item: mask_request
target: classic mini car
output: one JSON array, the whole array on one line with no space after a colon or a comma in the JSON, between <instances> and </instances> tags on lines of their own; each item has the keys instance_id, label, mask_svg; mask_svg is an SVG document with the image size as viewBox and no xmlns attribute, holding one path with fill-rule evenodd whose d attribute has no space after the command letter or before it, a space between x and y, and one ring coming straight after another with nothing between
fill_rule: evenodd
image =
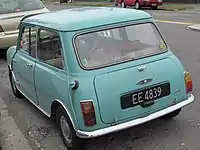
<instances>
[{"instance_id":1,"label":"classic mini car","mask_svg":"<svg viewBox=\"0 0 200 150\"><path fill-rule=\"evenodd\" d=\"M62 138L67 148L73 150L81 149L84 139L93 138L132 127L152 120L160 117L171 118L177 116L183 107L194 101L194 97L192 94L192 80L189 72L184 69L181 63L169 48L161 34L151 15L145 12L133 9L127 9L111 7L83 7L46 13L26 16L21 20L17 45L9 48L7 52L7 58L10 81L13 93L16 97L24 96L39 109L50 118L55 119L60 130Z\"/></svg>"},{"instance_id":2,"label":"classic mini car","mask_svg":"<svg viewBox=\"0 0 200 150\"><path fill-rule=\"evenodd\" d=\"M49 12L49 11L40 0L0 0L0 49L6 49L10 47L11 46L16 45L16 41L18 36L18 31L19 33L18 26L19 24L21 19L24 15L33 14L44 12Z\"/></svg>"},{"instance_id":3,"label":"classic mini car","mask_svg":"<svg viewBox=\"0 0 200 150\"><path fill-rule=\"evenodd\" d=\"M153 7L151 8L156 9L163 4L163 0L116 0L117 4L122 7L124 8L128 6L135 6L136 9L140 9L142 7Z\"/></svg>"}]
</instances>

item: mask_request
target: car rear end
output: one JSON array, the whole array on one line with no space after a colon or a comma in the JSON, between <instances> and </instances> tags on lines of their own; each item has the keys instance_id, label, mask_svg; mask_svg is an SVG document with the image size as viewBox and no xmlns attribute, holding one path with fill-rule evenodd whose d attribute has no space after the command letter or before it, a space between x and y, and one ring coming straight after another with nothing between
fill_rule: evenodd
<instances>
[{"instance_id":1,"label":"car rear end","mask_svg":"<svg viewBox=\"0 0 200 150\"><path fill-rule=\"evenodd\" d=\"M141 5L149 7L157 7L162 5L163 4L163 0L141 0Z\"/></svg>"},{"instance_id":2,"label":"car rear end","mask_svg":"<svg viewBox=\"0 0 200 150\"><path fill-rule=\"evenodd\" d=\"M18 33L18 26L22 17L25 15L41 13L45 12L49 12L49 10L38 0L14 0L4 0L0 2L0 49L6 49L11 46L16 45L17 41Z\"/></svg>"},{"instance_id":3,"label":"car rear end","mask_svg":"<svg viewBox=\"0 0 200 150\"><path fill-rule=\"evenodd\" d=\"M79 63L79 64L84 71L84 75L77 79L80 85L76 93L85 100L81 101L75 100L81 107L82 112L77 110L78 116L82 116L81 131L78 131L79 136L86 137L86 138L98 136L117 131L146 122L170 113L179 109L191 103L194 99L192 93L192 80L190 74L184 68L181 63L168 47L154 23L149 23L144 23L104 30L77 35L75 39L75 46ZM88 86L81 87L81 85L86 85ZM86 132L89 130L93 130L90 132Z\"/></svg>"}]
</instances>

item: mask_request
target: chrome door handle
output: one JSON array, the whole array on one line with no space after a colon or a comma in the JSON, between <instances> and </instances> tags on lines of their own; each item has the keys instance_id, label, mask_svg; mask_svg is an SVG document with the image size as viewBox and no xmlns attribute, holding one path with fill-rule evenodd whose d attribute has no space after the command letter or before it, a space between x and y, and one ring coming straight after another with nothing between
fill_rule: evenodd
<instances>
[{"instance_id":1,"label":"chrome door handle","mask_svg":"<svg viewBox=\"0 0 200 150\"><path fill-rule=\"evenodd\" d=\"M30 63L29 63L25 65L29 66L27 67L32 67L34 65Z\"/></svg>"},{"instance_id":2,"label":"chrome door handle","mask_svg":"<svg viewBox=\"0 0 200 150\"><path fill-rule=\"evenodd\" d=\"M144 70L146 67L144 64L142 67L141 65L138 69L139 72L140 70L140 72Z\"/></svg>"},{"instance_id":3,"label":"chrome door handle","mask_svg":"<svg viewBox=\"0 0 200 150\"><path fill-rule=\"evenodd\" d=\"M14 60L12 61L16 63L18 61L16 59L12 59Z\"/></svg>"}]
</instances>

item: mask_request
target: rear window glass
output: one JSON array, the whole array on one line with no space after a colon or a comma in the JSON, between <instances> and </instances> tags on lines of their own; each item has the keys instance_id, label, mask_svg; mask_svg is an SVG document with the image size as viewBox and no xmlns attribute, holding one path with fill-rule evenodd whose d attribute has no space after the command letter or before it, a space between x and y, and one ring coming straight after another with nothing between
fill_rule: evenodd
<instances>
[{"instance_id":1,"label":"rear window glass","mask_svg":"<svg viewBox=\"0 0 200 150\"><path fill-rule=\"evenodd\" d=\"M144 24L140 24L117 28L101 31L83 34L76 37L75 42L76 49L81 63L84 68L98 68L98 67L117 63L125 61L132 60L142 57L148 56L163 52L167 50L167 46L164 41L157 29L152 23L146 23Z\"/></svg>"},{"instance_id":2,"label":"rear window glass","mask_svg":"<svg viewBox=\"0 0 200 150\"><path fill-rule=\"evenodd\" d=\"M0 0L0 14L4 14L18 12L33 10L44 8L44 7L43 3L39 0Z\"/></svg>"}]
</instances>

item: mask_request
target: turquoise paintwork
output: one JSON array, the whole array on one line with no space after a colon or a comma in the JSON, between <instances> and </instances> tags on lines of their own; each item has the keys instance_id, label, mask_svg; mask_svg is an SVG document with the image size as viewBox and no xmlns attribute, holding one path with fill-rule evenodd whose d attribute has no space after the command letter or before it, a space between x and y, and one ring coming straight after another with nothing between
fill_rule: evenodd
<instances>
[{"instance_id":1,"label":"turquoise paintwork","mask_svg":"<svg viewBox=\"0 0 200 150\"><path fill-rule=\"evenodd\" d=\"M44 14L30 17L25 20L24 22L33 24L43 26L57 30L62 31L72 31L90 28L100 26L107 24L120 23L120 22L140 20L141 19L147 18L151 18L151 17L148 13L135 10L134 11L130 9L125 10L123 9L111 7L85 7L81 8L77 8L48 13L49 14Z\"/></svg>"},{"instance_id":2,"label":"turquoise paintwork","mask_svg":"<svg viewBox=\"0 0 200 150\"><path fill-rule=\"evenodd\" d=\"M65 64L64 70L60 70L49 65L45 64L14 47L10 47L7 52L7 58L8 64L15 75L17 81L21 85L17 87L23 94L49 117L53 114L51 114L52 103L57 99L65 108L74 126L75 130L88 131L92 131L108 127L114 124L118 124L148 115L159 110L166 108L176 103L186 100L188 96L185 89L184 74L184 69L181 63L172 52L169 48L165 53L112 66L94 70L85 70L81 68L77 60L73 45L73 38L77 33L86 32L99 29L103 29L118 25L125 25L128 23L154 22L150 15L142 11L127 9L103 7L95 8L86 7L47 13L30 17L24 20L21 24L31 24L39 28L41 26L55 30L59 33L64 51L62 52L64 56ZM154 105L144 108L137 106L136 107L123 110L120 107L120 94L148 86L146 85L136 85L137 82L146 78L153 78L153 81L148 85L156 84L160 82L169 81L171 84L171 94L168 96L157 101ZM96 125L89 127L85 127L80 107L80 100L93 100L96 115L97 123ZM70 85L75 80L79 81L79 86L77 90L72 90ZM143 72L138 72L137 68L145 64L147 69ZM27 62L33 63L33 67L31 69L24 65L24 60ZM13 58L20 63L14 63L12 60Z\"/></svg>"}]
</instances>

